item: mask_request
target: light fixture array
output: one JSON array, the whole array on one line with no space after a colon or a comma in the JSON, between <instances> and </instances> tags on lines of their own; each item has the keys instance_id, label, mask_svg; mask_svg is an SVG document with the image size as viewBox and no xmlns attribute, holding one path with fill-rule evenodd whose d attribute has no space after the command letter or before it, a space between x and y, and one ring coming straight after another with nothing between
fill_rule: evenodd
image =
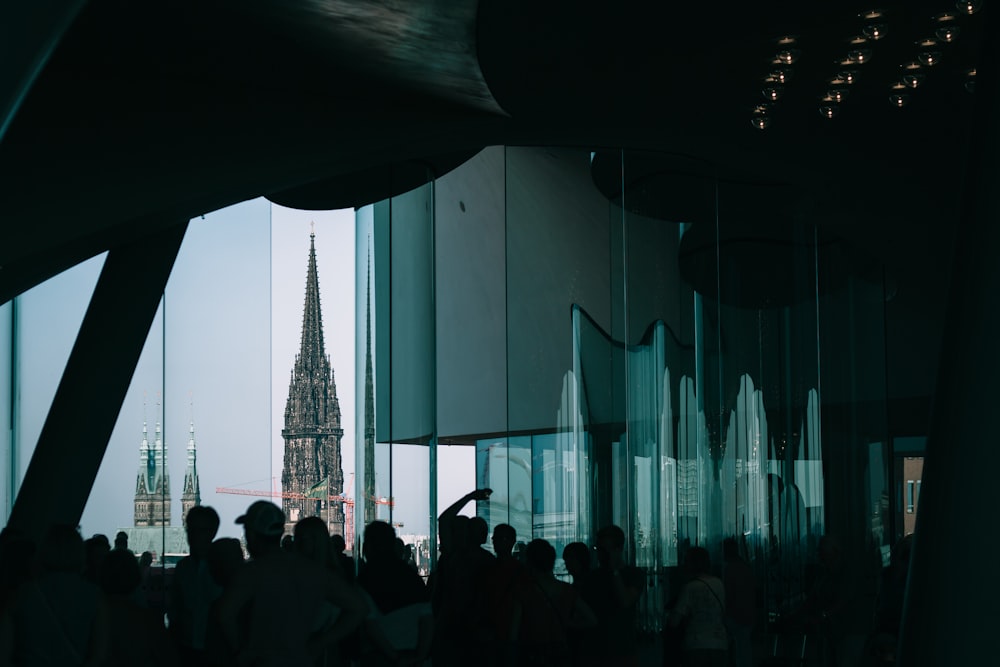
<instances>
[{"instance_id":1,"label":"light fixture array","mask_svg":"<svg viewBox=\"0 0 1000 667\"><path fill-rule=\"evenodd\" d=\"M888 101L892 107L901 108L908 104L910 93L924 85L928 72L942 61L946 48L957 40L962 31L958 24L959 17L975 15L983 6L983 0L958 0L953 11L943 12L932 17L929 35L915 42L916 50L914 59L900 64L900 77L889 85ZM832 119L839 115L842 105L848 97L850 87L858 80L859 70L874 58L874 46L887 35L888 28L885 11L873 8L860 13L858 17L861 21L860 32L846 39L847 49L844 57L835 61L839 71L827 79L819 98L818 111L823 118ZM786 35L773 40L777 50L769 62L770 70L762 79L761 93L764 99L752 108L751 126L759 130L767 129L771 123L771 113L776 102L782 97L785 85L791 80L794 66L801 56L798 35ZM975 91L976 71L974 67L965 72L964 89L971 93Z\"/></svg>"},{"instance_id":2,"label":"light fixture array","mask_svg":"<svg viewBox=\"0 0 1000 667\"><path fill-rule=\"evenodd\" d=\"M798 38L794 35L785 35L775 39L776 52L769 62L770 70L762 79L763 85L761 92L763 100L752 107L751 126L759 130L763 130L770 126L771 119L770 113L775 103L781 98L786 84L790 82L793 76L793 67L798 61L802 52L797 48Z\"/></svg>"}]
</instances>

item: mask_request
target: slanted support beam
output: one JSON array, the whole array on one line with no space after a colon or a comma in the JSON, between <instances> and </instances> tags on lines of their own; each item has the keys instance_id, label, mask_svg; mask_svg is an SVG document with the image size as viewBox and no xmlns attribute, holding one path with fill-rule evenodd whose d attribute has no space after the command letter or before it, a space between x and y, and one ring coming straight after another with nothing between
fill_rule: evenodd
<instances>
[{"instance_id":1,"label":"slanted support beam","mask_svg":"<svg viewBox=\"0 0 1000 667\"><path fill-rule=\"evenodd\" d=\"M78 524L96 477L187 227L185 222L112 250L108 254L12 510L8 525L38 539L51 523Z\"/></svg>"}]
</instances>

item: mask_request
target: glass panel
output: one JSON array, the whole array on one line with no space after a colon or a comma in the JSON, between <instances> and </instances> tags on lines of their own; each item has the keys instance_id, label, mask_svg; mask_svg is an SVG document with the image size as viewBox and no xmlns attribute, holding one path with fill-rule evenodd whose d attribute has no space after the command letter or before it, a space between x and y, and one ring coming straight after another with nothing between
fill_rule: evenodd
<instances>
[{"instance_id":1,"label":"glass panel","mask_svg":"<svg viewBox=\"0 0 1000 667\"><path fill-rule=\"evenodd\" d=\"M857 573L856 596L850 603L864 614L876 595L878 563L887 562L894 535L902 536L889 502L901 507L895 493L889 493L893 458L889 436L887 410L885 314L886 306L885 273L881 263L850 243L819 232L818 241L818 329L821 342L817 356L821 367L822 415L820 433L825 443L835 443L807 458L822 460L811 464L816 468L822 466L825 500L820 528L828 538L825 542L843 552L844 566ZM819 548L817 522L809 514L811 558L822 563L830 550ZM800 484L806 499L810 488Z\"/></svg>"},{"instance_id":2,"label":"glass panel","mask_svg":"<svg viewBox=\"0 0 1000 667\"><path fill-rule=\"evenodd\" d=\"M16 384L13 409L12 442L10 457L12 472L8 493L12 500L16 495L17 489L26 471L96 284L105 259L102 254L67 270L38 285L15 298L8 311L13 322L13 357L11 370Z\"/></svg>"},{"instance_id":3,"label":"glass panel","mask_svg":"<svg viewBox=\"0 0 1000 667\"><path fill-rule=\"evenodd\" d=\"M691 286L710 291L716 286L713 275L692 274L685 262L702 254L706 246L714 248L714 179L696 174L712 172L706 165L668 156L629 151L619 158L620 183L611 205L612 229L620 229L622 263L621 278L626 307L622 313L621 338L627 352L627 457L622 457L620 469L629 472L629 491L620 499L622 521L627 521L636 564L647 572L648 585L639 605L639 626L646 631L659 631L662 611L677 583L681 545L702 542L711 512L709 485L711 467L708 453L704 386L706 337L702 317L702 298ZM696 260L698 270L705 268L700 260Z\"/></svg>"},{"instance_id":4,"label":"glass panel","mask_svg":"<svg viewBox=\"0 0 1000 667\"><path fill-rule=\"evenodd\" d=\"M708 534L710 550L721 559L721 539L735 538L742 552L762 576L768 561L767 608L776 612L807 592L806 567L813 562L816 544L825 531L825 498L819 408L820 375L817 306L818 264L817 231L786 205L795 196L768 185L722 183L719 187L718 252L718 294L705 300L706 320L714 331L717 347L708 345L710 385L718 389L708 406L711 461L713 466L713 493L719 493L717 521Z\"/></svg>"},{"instance_id":5,"label":"glass panel","mask_svg":"<svg viewBox=\"0 0 1000 667\"><path fill-rule=\"evenodd\" d=\"M552 542L559 556L568 541L590 541L599 521L610 522L610 508L593 507L593 499L602 497L591 480L611 488L612 443L620 439L623 428L623 355L613 353L606 332L611 332L613 307L607 200L593 185L589 152L573 150L506 148L507 359L508 451L508 504L524 492L513 485L527 473L531 480L532 533L528 537L518 527L518 539L544 538ZM514 437L530 437L530 457L514 452Z\"/></svg>"},{"instance_id":6,"label":"glass panel","mask_svg":"<svg viewBox=\"0 0 1000 667\"><path fill-rule=\"evenodd\" d=\"M5 526L9 517L14 498L13 460L13 445L12 414L15 379L13 375L14 362L13 335L13 319L14 305L12 301L0 305L0 526Z\"/></svg>"},{"instance_id":7,"label":"glass panel","mask_svg":"<svg viewBox=\"0 0 1000 667\"><path fill-rule=\"evenodd\" d=\"M170 566L189 552L183 526L186 509L198 503L214 507L222 519L218 536L243 537L235 521L252 499L226 490L270 494L271 468L270 204L262 199L227 208L191 221L133 377L94 486L83 513L82 525L85 536L99 531L112 538L120 529L129 536L129 548L137 553L148 551L154 556L151 582L146 591L149 604L163 604L163 566Z\"/></svg>"},{"instance_id":8,"label":"glass panel","mask_svg":"<svg viewBox=\"0 0 1000 667\"><path fill-rule=\"evenodd\" d=\"M433 544L432 518L438 503L430 501L438 472L432 467L436 450L436 422L435 367L436 363L434 277L434 185L431 183L390 199L392 268L391 305L391 408L392 420L389 440L392 444L389 496L394 504L389 507L389 517L399 533L402 528L418 552L425 539ZM467 478L470 482L475 469L469 465Z\"/></svg>"},{"instance_id":9,"label":"glass panel","mask_svg":"<svg viewBox=\"0 0 1000 667\"><path fill-rule=\"evenodd\" d=\"M372 411L358 412L369 436L356 439L358 466L365 487L356 494L358 505L364 507L364 516L392 522L405 542L412 545L415 559L425 575L436 558L436 525L434 513L437 506L437 407L436 395L434 183L430 183L358 211L358 333L364 317L365 334L364 356L356 361L364 369L371 358L372 374L358 377L358 391L366 390L367 377L374 378ZM371 278L362 275L360 258L364 252L366 275L369 239L371 251ZM474 479L474 466L469 463L469 482ZM374 340L369 348L369 322Z\"/></svg>"},{"instance_id":10,"label":"glass panel","mask_svg":"<svg viewBox=\"0 0 1000 667\"><path fill-rule=\"evenodd\" d=\"M437 365L439 440L447 444L472 444L479 435L505 433L507 417L506 281L504 198L504 148L492 147L484 150L465 164L435 181L435 241L437 260L435 268L438 361Z\"/></svg>"}]
</instances>

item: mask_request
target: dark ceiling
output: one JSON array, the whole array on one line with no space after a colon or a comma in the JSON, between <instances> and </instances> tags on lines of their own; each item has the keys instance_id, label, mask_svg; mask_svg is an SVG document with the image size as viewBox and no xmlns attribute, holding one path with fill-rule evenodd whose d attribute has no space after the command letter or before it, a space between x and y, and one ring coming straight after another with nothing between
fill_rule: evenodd
<instances>
[{"instance_id":1,"label":"dark ceiling","mask_svg":"<svg viewBox=\"0 0 1000 667\"><path fill-rule=\"evenodd\" d=\"M976 66L986 10L946 23L960 28L956 41L923 48L915 43L944 25L931 18L956 9L954 2L899 0L879 3L884 17L866 21L867 2L680 3L495 0L376 2L316 0L294 4L281 0L142 2L95 0L86 4L59 42L0 141L0 209L5 219L0 240L0 302L92 254L141 238L190 217L262 194L284 204L315 208L357 206L382 197L408 181L388 176L426 168L440 174L488 144L536 144L656 150L713 165L715 177L761 188L729 216L749 229L763 225L776 188L801 204L783 224L813 223L885 264L893 284L889 332L893 347L906 359L936 357L950 271L953 232L961 197L974 95L966 91L967 70ZM922 52L941 58L901 109L889 104L890 86ZM781 68L790 73L762 131L750 126L754 107L762 102L763 77ZM857 74L832 120L820 115L830 78L849 70ZM931 360L919 368L901 367L900 391L928 395L936 364ZM875 22L885 37L857 47L847 42ZM797 61L789 66L771 62L782 49L794 49ZM837 61L862 48L870 62L840 65ZM28 32L17 44L29 51L41 37ZM786 34L796 37L791 47L777 44Z\"/></svg>"}]
</instances>

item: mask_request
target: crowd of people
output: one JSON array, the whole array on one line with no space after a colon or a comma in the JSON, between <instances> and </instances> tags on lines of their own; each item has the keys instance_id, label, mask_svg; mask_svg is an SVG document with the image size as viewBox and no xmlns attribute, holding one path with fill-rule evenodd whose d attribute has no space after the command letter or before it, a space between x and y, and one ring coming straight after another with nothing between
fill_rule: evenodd
<instances>
[{"instance_id":1,"label":"crowd of people","mask_svg":"<svg viewBox=\"0 0 1000 667\"><path fill-rule=\"evenodd\" d=\"M647 573L625 562L626 533L613 524L600 529L592 546L576 541L565 546L561 555L571 583L555 577L556 549L543 538L521 543L512 525L498 524L491 534L486 520L459 514L468 503L488 499L489 489L467 493L438 517L440 558L425 582L410 553L391 525L377 520L364 527L362 555L357 562L345 553L346 543L317 516L301 519L287 536L284 511L269 501L255 501L238 520L246 539L216 538L221 519L211 507L192 507L184 521L190 554L175 565L164 592L148 585L153 555L129 551L125 532L117 535L113 547L102 534L84 540L75 526L52 525L38 544L10 528L0 532L0 665L89 665L171 667L175 665L265 667L281 665L385 667L397 665L532 667L639 666L637 612ZM708 551L695 545L684 548L684 578L665 613L664 664L698 666L752 665L750 645L758 597L752 569L740 556L736 540L724 541L722 568L711 568ZM852 598L834 541L821 543L826 572L802 610L834 627L832 620L856 616L843 602ZM892 653L905 577L908 541L885 572L874 651Z\"/></svg>"},{"instance_id":2,"label":"crowd of people","mask_svg":"<svg viewBox=\"0 0 1000 667\"><path fill-rule=\"evenodd\" d=\"M645 575L624 563L625 534L613 525L599 531L595 550L579 542L568 546L563 556L572 566L573 584L555 578L556 551L549 542L535 538L516 554L517 535L512 525L498 524L491 535L484 519L459 514L467 503L488 498L489 489L468 493L439 517L440 558L425 582L391 524L376 520L365 527L359 563L346 554L343 536L329 534L327 524L317 516L298 520L290 537L285 534L285 514L275 503L257 500L235 521L243 526L245 541L216 537L221 519L210 506L193 507L184 519L190 554L175 565L165 594L158 598L147 585L153 555L130 552L125 532L117 535L113 546L102 534L84 540L76 526L51 525L38 544L11 528L0 533L0 665L259 666L285 665L382 667L392 665L638 665L635 614ZM492 536L493 553L482 548Z\"/></svg>"}]
</instances>

